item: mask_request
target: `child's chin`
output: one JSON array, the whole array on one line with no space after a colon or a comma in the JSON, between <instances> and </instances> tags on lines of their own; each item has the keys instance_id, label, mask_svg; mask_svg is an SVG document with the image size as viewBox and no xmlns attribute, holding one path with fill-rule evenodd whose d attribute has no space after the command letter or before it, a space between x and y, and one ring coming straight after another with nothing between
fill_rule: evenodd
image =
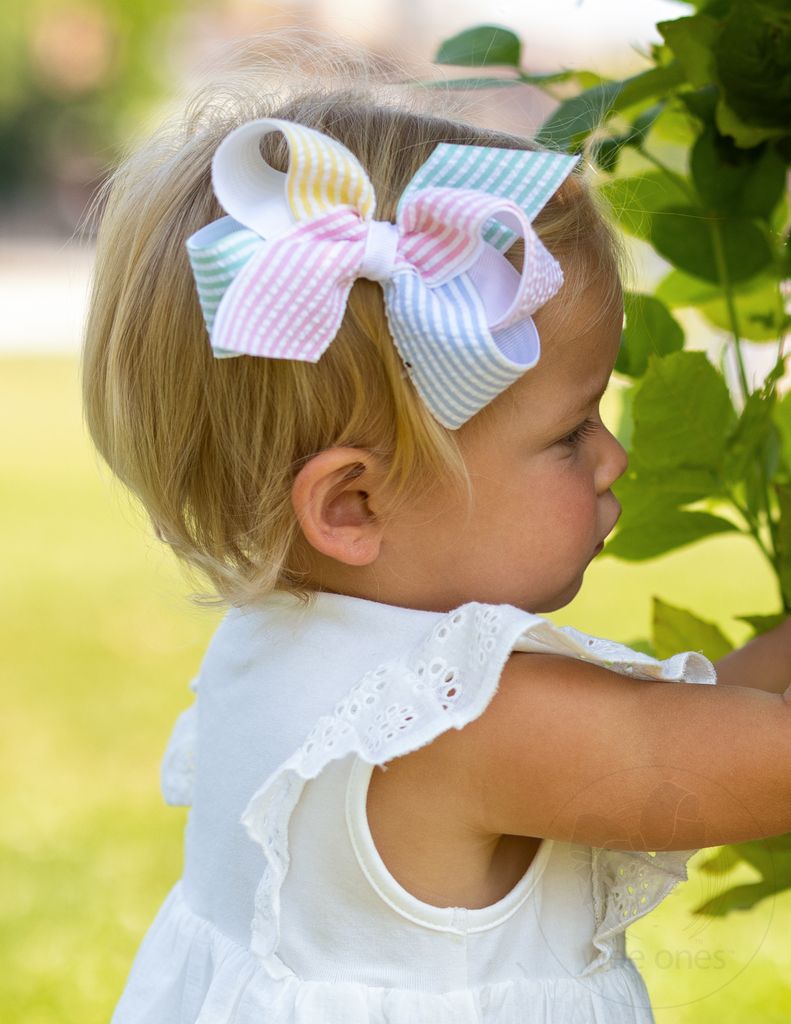
<instances>
[{"instance_id":1,"label":"child's chin","mask_svg":"<svg viewBox=\"0 0 791 1024\"><path fill-rule=\"evenodd\" d=\"M534 606L528 610L535 614L542 614L552 612L564 607L570 603L577 595L582 585L583 580L582 573L580 576L568 589L547 600L543 601L540 606Z\"/></svg>"}]
</instances>

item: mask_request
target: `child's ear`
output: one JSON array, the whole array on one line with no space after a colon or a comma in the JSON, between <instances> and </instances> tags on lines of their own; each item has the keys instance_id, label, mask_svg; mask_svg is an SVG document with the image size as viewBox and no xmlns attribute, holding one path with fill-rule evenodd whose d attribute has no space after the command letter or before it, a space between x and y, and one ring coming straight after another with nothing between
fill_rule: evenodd
<instances>
[{"instance_id":1,"label":"child's ear","mask_svg":"<svg viewBox=\"0 0 791 1024\"><path fill-rule=\"evenodd\" d=\"M383 522L376 513L381 507L382 469L377 459L364 449L339 447L323 451L310 459L298 473L292 486L291 500L305 539L319 553L349 565L368 565L379 556L383 533Z\"/></svg>"}]
</instances>

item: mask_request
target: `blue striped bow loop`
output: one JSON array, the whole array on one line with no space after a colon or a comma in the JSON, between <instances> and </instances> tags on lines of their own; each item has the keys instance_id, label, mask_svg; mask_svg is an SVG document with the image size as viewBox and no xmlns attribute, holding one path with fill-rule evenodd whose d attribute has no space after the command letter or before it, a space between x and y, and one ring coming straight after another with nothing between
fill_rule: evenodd
<instances>
[{"instance_id":1,"label":"blue striped bow loop","mask_svg":"<svg viewBox=\"0 0 791 1024\"><path fill-rule=\"evenodd\" d=\"M441 143L416 173L399 200L394 223L375 220L376 196L365 171L351 151L319 131L279 119L259 119L240 126L223 139L212 160L213 191L228 215L195 232L186 244L212 349L216 358L250 355L316 362L338 333L353 282L361 276L381 284L389 329L412 384L434 417L448 429L458 429L540 359L540 340L532 316L564 283L561 267L540 241L531 222L570 173L579 158L557 153ZM283 133L290 153L287 172L276 171L261 157L260 140L270 132ZM518 272L503 254L519 236L525 244L522 272Z\"/></svg>"}]
</instances>

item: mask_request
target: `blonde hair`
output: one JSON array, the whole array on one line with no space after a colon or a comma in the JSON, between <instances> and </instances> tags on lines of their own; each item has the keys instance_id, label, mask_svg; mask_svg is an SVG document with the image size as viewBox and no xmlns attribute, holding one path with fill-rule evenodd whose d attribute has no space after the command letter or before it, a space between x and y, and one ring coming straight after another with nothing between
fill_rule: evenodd
<instances>
[{"instance_id":1,"label":"blonde hair","mask_svg":"<svg viewBox=\"0 0 791 1024\"><path fill-rule=\"evenodd\" d=\"M127 156L105 183L95 203L103 206L81 365L84 414L92 440L109 467L142 504L156 532L186 566L205 574L217 594L190 594L194 604L244 604L277 589L290 591L309 603L311 594L301 554L301 531L290 501L295 472L316 453L335 446L360 447L384 459L392 515L415 493L442 481L469 491L469 481L454 433L434 420L408 381L387 327L380 286L364 279L354 283L341 331L317 363L249 357L216 360L210 348L185 247L187 236L224 214L211 189L211 159L220 141L235 126L258 117L279 117L319 129L347 146L367 169L377 196L377 219L394 219L395 205L406 184L440 141L531 150L533 142L420 111L417 94L385 100L369 82L339 88L318 86L285 98L264 91L261 84L272 69L252 46L228 75L196 92L184 111ZM573 174L552 197L534 223L538 234L565 269L564 294L575 296L599 279L612 299L618 288L618 255L614 237L579 177ZM275 168L286 169L286 152L279 136L269 136L262 151Z\"/></svg>"}]
</instances>

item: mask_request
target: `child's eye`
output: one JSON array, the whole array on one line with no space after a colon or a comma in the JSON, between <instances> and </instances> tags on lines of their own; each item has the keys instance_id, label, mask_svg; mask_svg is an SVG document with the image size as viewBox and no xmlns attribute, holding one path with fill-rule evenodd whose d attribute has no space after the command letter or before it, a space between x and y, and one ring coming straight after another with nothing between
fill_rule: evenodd
<instances>
[{"instance_id":1,"label":"child's eye","mask_svg":"<svg viewBox=\"0 0 791 1024\"><path fill-rule=\"evenodd\" d=\"M582 440L595 432L598 426L597 421L590 419L587 419L559 441L559 443L567 447L572 448L576 447Z\"/></svg>"}]
</instances>

